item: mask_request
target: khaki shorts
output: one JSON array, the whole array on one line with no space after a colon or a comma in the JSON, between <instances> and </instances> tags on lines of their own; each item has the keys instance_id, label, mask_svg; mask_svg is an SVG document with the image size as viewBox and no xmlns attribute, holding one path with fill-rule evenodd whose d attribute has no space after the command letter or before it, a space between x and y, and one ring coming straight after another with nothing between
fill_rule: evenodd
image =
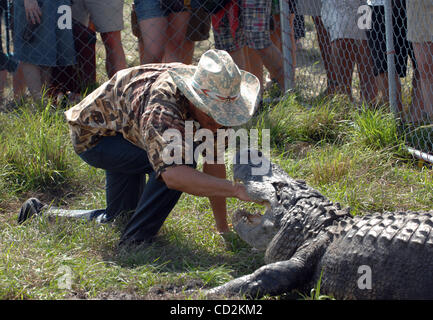
<instances>
[{"instance_id":1,"label":"khaki shorts","mask_svg":"<svg viewBox=\"0 0 433 320\"><path fill-rule=\"evenodd\" d=\"M87 27L90 19L95 26L96 31L100 33L104 33L118 31L122 30L124 28L123 17L123 12L124 0L73 0L72 13L74 19Z\"/></svg>"},{"instance_id":2,"label":"khaki shorts","mask_svg":"<svg viewBox=\"0 0 433 320\"><path fill-rule=\"evenodd\" d=\"M407 0L408 33L408 40L414 42L433 42L433 1L429 0Z\"/></svg>"},{"instance_id":3,"label":"khaki shorts","mask_svg":"<svg viewBox=\"0 0 433 320\"><path fill-rule=\"evenodd\" d=\"M329 33L331 42L338 39L344 39L367 40L365 29L360 29L357 24L358 16L358 8L366 2L362 0L322 0L321 16L325 27Z\"/></svg>"}]
</instances>

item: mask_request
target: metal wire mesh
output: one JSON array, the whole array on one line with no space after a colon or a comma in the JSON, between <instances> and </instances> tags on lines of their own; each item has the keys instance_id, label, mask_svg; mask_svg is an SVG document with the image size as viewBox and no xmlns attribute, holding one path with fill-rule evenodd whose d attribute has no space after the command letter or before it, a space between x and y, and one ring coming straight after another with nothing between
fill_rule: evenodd
<instances>
[{"instance_id":1,"label":"metal wire mesh","mask_svg":"<svg viewBox=\"0 0 433 320\"><path fill-rule=\"evenodd\" d=\"M347 94L356 103L365 103L369 105L388 105L399 120L406 135L408 145L427 153L432 153L431 122L433 115L433 0L205 0L0 0L1 31L0 78L0 94L2 98L2 109L23 97L38 99L44 95L72 104L121 69L147 63L170 62L196 63L203 52L212 48L227 50L240 67L254 73L261 81L265 90L273 83L279 84L280 88L293 88L307 104L320 98L337 94Z\"/></svg>"}]
</instances>

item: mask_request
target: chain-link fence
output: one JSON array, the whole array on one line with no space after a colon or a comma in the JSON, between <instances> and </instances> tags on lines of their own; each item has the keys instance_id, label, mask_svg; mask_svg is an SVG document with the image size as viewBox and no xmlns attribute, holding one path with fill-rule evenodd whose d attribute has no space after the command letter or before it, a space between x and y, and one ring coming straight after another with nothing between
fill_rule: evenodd
<instances>
[{"instance_id":1,"label":"chain-link fence","mask_svg":"<svg viewBox=\"0 0 433 320\"><path fill-rule=\"evenodd\" d=\"M295 13L306 17L305 36L297 41L293 39L288 43L287 60L294 61L293 87L306 103L328 96L339 94L348 95L357 105L364 103L370 107L388 105L400 124L401 134L405 136L408 150L417 156L431 162L429 153L433 153L431 120L433 109L432 102L433 86L433 54L432 50L433 30L433 0L304 0L296 2L297 6L284 17L283 33L293 33L289 17ZM282 5L288 1L282 0Z\"/></svg>"},{"instance_id":2,"label":"chain-link fence","mask_svg":"<svg viewBox=\"0 0 433 320\"><path fill-rule=\"evenodd\" d=\"M433 0L201 0L0 0L1 32L2 50L0 56L0 90L3 110L22 97L37 99L47 95L59 103L73 103L121 69L147 63L168 62L196 63L203 52L212 48L227 50L240 68L255 73L265 89L275 82L281 87L294 89L306 103L337 94L349 95L356 104L363 102L371 106L388 104L400 122L409 146L425 153L433 153L431 126L433 115Z\"/></svg>"}]
</instances>

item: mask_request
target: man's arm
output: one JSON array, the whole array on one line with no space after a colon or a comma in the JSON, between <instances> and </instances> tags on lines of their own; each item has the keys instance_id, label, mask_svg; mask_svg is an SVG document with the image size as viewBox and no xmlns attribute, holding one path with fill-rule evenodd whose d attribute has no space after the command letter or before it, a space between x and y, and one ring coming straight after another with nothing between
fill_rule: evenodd
<instances>
[{"instance_id":1,"label":"man's arm","mask_svg":"<svg viewBox=\"0 0 433 320\"><path fill-rule=\"evenodd\" d=\"M216 227L219 232L228 232L229 228L227 222L227 216L226 197L211 196L209 199L212 209L214 217L216 223ZM225 164L209 164L205 162L203 165L203 172L217 178L226 179L226 169Z\"/></svg>"},{"instance_id":2,"label":"man's arm","mask_svg":"<svg viewBox=\"0 0 433 320\"><path fill-rule=\"evenodd\" d=\"M193 168L184 165L167 168L161 175L168 188L188 193L193 195L209 197L215 220L218 232L226 232L230 230L227 223L226 197L235 197L244 201L252 201L247 194L245 187L241 184L234 184L230 181L226 180L226 174L225 165L209 164L205 163L203 167L203 173Z\"/></svg>"},{"instance_id":3,"label":"man's arm","mask_svg":"<svg viewBox=\"0 0 433 320\"><path fill-rule=\"evenodd\" d=\"M181 166L168 167L165 171L161 173L161 176L168 188L173 189L190 194L198 196L215 197L235 197L244 201L252 201L247 194L245 187L241 184L236 183L234 184L230 181L212 176L185 165L179 165Z\"/></svg>"}]
</instances>

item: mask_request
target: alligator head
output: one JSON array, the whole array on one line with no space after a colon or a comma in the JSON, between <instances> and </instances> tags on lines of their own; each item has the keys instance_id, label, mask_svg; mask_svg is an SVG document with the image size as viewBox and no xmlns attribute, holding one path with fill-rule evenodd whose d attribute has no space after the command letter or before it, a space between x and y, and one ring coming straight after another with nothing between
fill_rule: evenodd
<instances>
[{"instance_id":1,"label":"alligator head","mask_svg":"<svg viewBox=\"0 0 433 320\"><path fill-rule=\"evenodd\" d=\"M305 182L300 180L295 180L291 178L278 166L272 163L262 155L260 151L249 149L243 149L236 154L233 169L233 173L235 181L243 183L246 187L247 192L251 199L266 206L265 214L252 213L242 210L237 210L232 219L235 230L241 238L255 248L261 250L265 250L280 228L281 220L286 211L284 206L290 205L291 202L289 198L306 188Z\"/></svg>"},{"instance_id":2,"label":"alligator head","mask_svg":"<svg viewBox=\"0 0 433 320\"><path fill-rule=\"evenodd\" d=\"M244 149L237 153L233 168L235 181L240 181L245 185L248 194L254 201L266 204L266 210L264 214L253 214L243 210L239 210L234 213L233 220L234 229L242 239L257 249L267 250L266 257L267 261L277 261L287 256L309 237L314 237L337 219L350 216L348 209L343 211L338 203L334 204L316 190L306 185L305 181L293 179L277 165L269 161L258 151L250 149ZM260 163L262 172L255 170ZM279 249L284 246L284 252Z\"/></svg>"}]
</instances>

